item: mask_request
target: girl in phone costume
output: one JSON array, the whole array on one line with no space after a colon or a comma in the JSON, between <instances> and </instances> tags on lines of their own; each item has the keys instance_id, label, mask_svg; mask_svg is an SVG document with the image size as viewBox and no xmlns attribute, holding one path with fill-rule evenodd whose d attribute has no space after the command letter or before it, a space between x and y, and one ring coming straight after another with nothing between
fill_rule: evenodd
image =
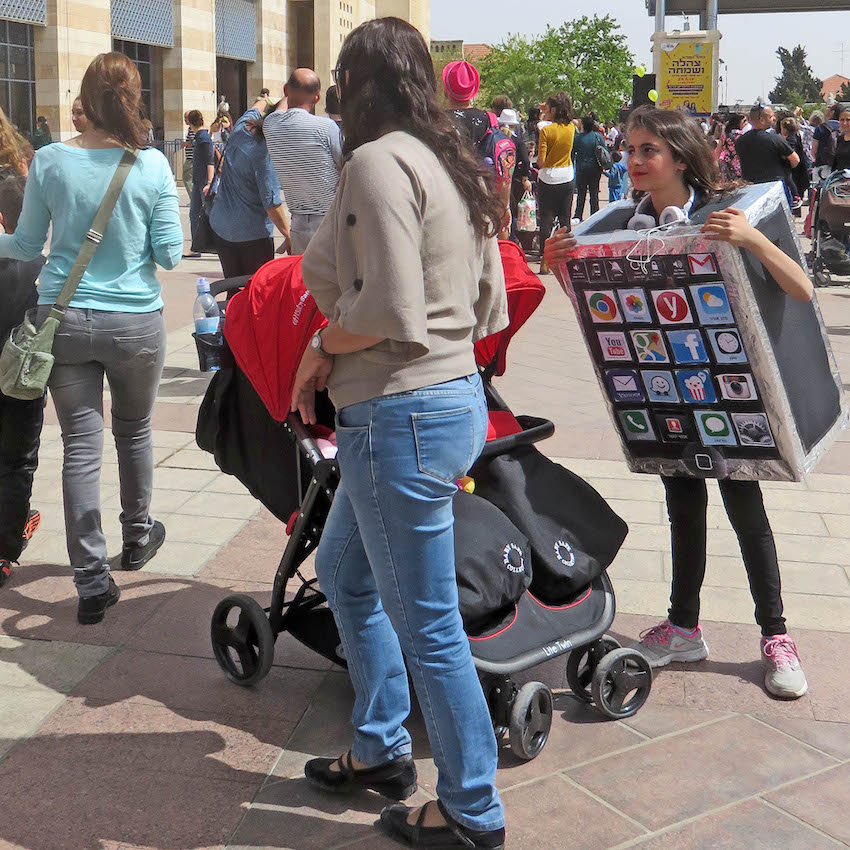
<instances>
[{"instance_id":1,"label":"girl in phone costume","mask_svg":"<svg viewBox=\"0 0 850 850\"><path fill-rule=\"evenodd\" d=\"M735 187L722 184L712 152L698 125L682 113L642 107L633 112L628 125L628 168L637 204L628 229L645 231L665 223L687 222L691 213ZM761 652L765 670L765 687L773 696L792 699L804 695L808 686L796 645L787 632L783 611L780 574L773 534L765 511L759 482L727 479L717 481L727 514L739 541L755 606L755 618L762 631ZM667 619L642 634L639 647L654 668L675 662L694 662L708 658L709 648L699 624L700 592L705 575L707 491L703 477L676 477L662 477L671 527L673 570L671 601ZM813 286L800 265L749 223L744 213L731 207L709 214L702 231L707 240L728 243L751 253L789 296L800 301L812 301ZM575 255L579 242L569 233L560 229L545 245L545 260L554 270ZM690 386L682 386L683 392L691 391L699 376L696 369ZM643 422L622 422L626 428L642 426ZM731 384L724 392L746 391Z\"/></svg>"}]
</instances>

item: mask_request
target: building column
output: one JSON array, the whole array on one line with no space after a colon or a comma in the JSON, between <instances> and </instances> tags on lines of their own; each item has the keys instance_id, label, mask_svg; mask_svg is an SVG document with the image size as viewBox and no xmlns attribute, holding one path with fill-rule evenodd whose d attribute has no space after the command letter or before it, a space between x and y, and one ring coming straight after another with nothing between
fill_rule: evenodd
<instances>
[{"instance_id":1,"label":"building column","mask_svg":"<svg viewBox=\"0 0 850 850\"><path fill-rule=\"evenodd\" d=\"M208 125L215 117L216 106L215 0L182 0L173 5L174 25L174 48L163 48L163 98L165 139L170 140L185 137L186 129L183 116L186 111L197 109L201 111Z\"/></svg>"},{"instance_id":2,"label":"building column","mask_svg":"<svg viewBox=\"0 0 850 850\"><path fill-rule=\"evenodd\" d=\"M255 62L248 65L248 108L252 105L254 99L264 87L270 89L270 98L275 101L282 97L283 86L287 76L287 27L286 0L256 0L257 24L257 54Z\"/></svg>"},{"instance_id":3,"label":"building column","mask_svg":"<svg viewBox=\"0 0 850 850\"><path fill-rule=\"evenodd\" d=\"M342 42L342 30L339 24L337 2L314 2L314 60L313 69L320 77L323 93L331 83L332 71L336 66L337 59Z\"/></svg>"},{"instance_id":4,"label":"building column","mask_svg":"<svg viewBox=\"0 0 850 850\"><path fill-rule=\"evenodd\" d=\"M46 0L46 27L35 26L36 113L47 117L54 139L64 140L76 134L71 121L71 107L78 96L83 76L93 58L98 54L111 51L112 47L110 15L102 0Z\"/></svg>"}]
</instances>

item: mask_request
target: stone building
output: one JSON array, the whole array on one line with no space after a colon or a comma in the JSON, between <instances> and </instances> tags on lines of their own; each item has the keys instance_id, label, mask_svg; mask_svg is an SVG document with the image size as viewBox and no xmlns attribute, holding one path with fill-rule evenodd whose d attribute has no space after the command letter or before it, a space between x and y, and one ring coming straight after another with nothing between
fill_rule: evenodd
<instances>
[{"instance_id":1,"label":"stone building","mask_svg":"<svg viewBox=\"0 0 850 850\"><path fill-rule=\"evenodd\" d=\"M397 15L411 21L429 39L430 0L0 0L0 105L24 134L32 132L37 114L47 116L55 140L73 135L70 111L89 61L99 53L117 49L136 61L142 77L145 105L158 138L175 139L184 135L183 113L196 107L210 120L223 96L235 116L240 114L264 86L276 97L281 94L283 83L294 66L314 67L327 88L341 43L350 31L364 21L382 15Z\"/></svg>"}]
</instances>

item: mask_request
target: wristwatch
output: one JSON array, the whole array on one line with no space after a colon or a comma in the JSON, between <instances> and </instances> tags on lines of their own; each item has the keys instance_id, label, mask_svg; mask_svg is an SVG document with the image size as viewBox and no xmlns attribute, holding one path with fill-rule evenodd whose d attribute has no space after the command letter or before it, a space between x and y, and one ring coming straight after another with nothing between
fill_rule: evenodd
<instances>
[{"instance_id":1,"label":"wristwatch","mask_svg":"<svg viewBox=\"0 0 850 850\"><path fill-rule=\"evenodd\" d=\"M311 338L310 345L314 351L322 356L329 358L333 356L325 350L322 343L321 334L323 329L319 329Z\"/></svg>"}]
</instances>

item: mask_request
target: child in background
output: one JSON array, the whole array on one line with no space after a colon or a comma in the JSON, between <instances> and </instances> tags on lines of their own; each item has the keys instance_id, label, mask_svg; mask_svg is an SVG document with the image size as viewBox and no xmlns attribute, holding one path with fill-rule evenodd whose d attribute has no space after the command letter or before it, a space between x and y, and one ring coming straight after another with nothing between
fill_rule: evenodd
<instances>
[{"instance_id":1,"label":"child in background","mask_svg":"<svg viewBox=\"0 0 850 850\"><path fill-rule=\"evenodd\" d=\"M609 194L609 202L613 202L621 200L625 197L628 179L627 172L627 166L620 151L612 152L613 164L611 168L604 172L608 180Z\"/></svg>"},{"instance_id":2,"label":"child in background","mask_svg":"<svg viewBox=\"0 0 850 850\"><path fill-rule=\"evenodd\" d=\"M729 185L722 184L712 149L698 124L681 112L642 107L633 112L628 123L628 167L637 201L649 195L645 213L655 218L669 205L694 212L712 198L722 197ZM755 606L755 618L762 631L761 648L766 691L775 696L794 700L806 693L808 686L795 642L787 633L783 613L779 565L772 531L765 510L758 480L719 479L718 484L726 512L738 538ZM702 478L662 476L671 528L673 571L671 601L667 619L643 633L637 646L654 668L674 662L695 662L707 658L709 650L699 624L700 593L706 569L707 487ZM742 211L729 208L711 213L701 231L711 241L723 241L748 251L762 263L779 285L790 296L803 302L812 300L813 286L802 267L750 224ZM559 229L545 244L544 259L555 271L576 251L577 241L568 231Z\"/></svg>"},{"instance_id":3,"label":"child in background","mask_svg":"<svg viewBox=\"0 0 850 850\"><path fill-rule=\"evenodd\" d=\"M34 474L37 466L44 405L43 398L32 401L13 399L0 393L0 587L10 578L12 564L16 562L40 523L40 513L29 509ZM44 257L28 262L0 258L0 302L2 309L0 320L0 346L4 343L13 328L22 322L26 311L36 306L36 281L44 263ZM14 232L21 212L26 182L25 177L15 176L0 180L0 221L6 233Z\"/></svg>"}]
</instances>

